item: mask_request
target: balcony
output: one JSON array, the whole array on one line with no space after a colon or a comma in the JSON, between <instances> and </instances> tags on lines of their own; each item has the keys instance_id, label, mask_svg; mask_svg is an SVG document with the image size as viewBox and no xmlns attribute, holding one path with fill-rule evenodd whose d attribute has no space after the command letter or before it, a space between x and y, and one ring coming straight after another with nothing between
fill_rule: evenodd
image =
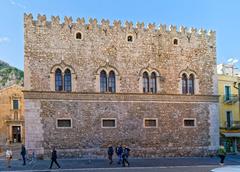
<instances>
[{"instance_id":1,"label":"balcony","mask_svg":"<svg viewBox=\"0 0 240 172\"><path fill-rule=\"evenodd\" d=\"M240 130L240 121L232 121L229 123L230 122L225 122L224 125L225 126L220 128L227 130Z\"/></svg>"},{"instance_id":2,"label":"balcony","mask_svg":"<svg viewBox=\"0 0 240 172\"><path fill-rule=\"evenodd\" d=\"M232 94L230 95L224 95L223 98L223 102L226 104L236 104L234 103L238 102L239 98L238 95L234 95Z\"/></svg>"}]
</instances>

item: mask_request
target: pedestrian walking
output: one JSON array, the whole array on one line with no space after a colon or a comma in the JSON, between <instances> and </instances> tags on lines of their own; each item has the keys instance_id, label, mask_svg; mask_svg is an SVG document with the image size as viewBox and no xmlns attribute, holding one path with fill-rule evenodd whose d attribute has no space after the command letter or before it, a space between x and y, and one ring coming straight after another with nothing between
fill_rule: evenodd
<instances>
[{"instance_id":1,"label":"pedestrian walking","mask_svg":"<svg viewBox=\"0 0 240 172\"><path fill-rule=\"evenodd\" d=\"M31 156L31 160L30 158L29 161L30 159L29 164L33 164L35 162L35 158L36 159L34 150L32 150Z\"/></svg>"},{"instance_id":2,"label":"pedestrian walking","mask_svg":"<svg viewBox=\"0 0 240 172\"><path fill-rule=\"evenodd\" d=\"M114 153L114 150L112 146L113 145L109 145L108 150L108 159L110 160L109 164L111 165L113 162L112 158Z\"/></svg>"},{"instance_id":3,"label":"pedestrian walking","mask_svg":"<svg viewBox=\"0 0 240 172\"><path fill-rule=\"evenodd\" d=\"M220 165L224 165L224 160L226 156L226 151L223 145L221 145L218 150L217 153L220 158Z\"/></svg>"},{"instance_id":4,"label":"pedestrian walking","mask_svg":"<svg viewBox=\"0 0 240 172\"><path fill-rule=\"evenodd\" d=\"M11 161L13 157L11 156L13 156L12 152L10 148L7 148L6 152L6 156L7 166L9 168L11 168Z\"/></svg>"},{"instance_id":5,"label":"pedestrian walking","mask_svg":"<svg viewBox=\"0 0 240 172\"><path fill-rule=\"evenodd\" d=\"M26 165L26 149L24 144L22 144L21 150L21 154L23 162L23 165Z\"/></svg>"},{"instance_id":6,"label":"pedestrian walking","mask_svg":"<svg viewBox=\"0 0 240 172\"><path fill-rule=\"evenodd\" d=\"M131 165L130 164L128 160L130 149L126 146L125 145L123 149L122 160L122 166L125 167L127 163L127 166Z\"/></svg>"},{"instance_id":7,"label":"pedestrian walking","mask_svg":"<svg viewBox=\"0 0 240 172\"><path fill-rule=\"evenodd\" d=\"M53 162L58 166L59 169L60 167L60 166L57 161L57 152L55 148L53 148L51 158L51 164L49 168L50 170L52 168Z\"/></svg>"},{"instance_id":8,"label":"pedestrian walking","mask_svg":"<svg viewBox=\"0 0 240 172\"><path fill-rule=\"evenodd\" d=\"M116 148L116 153L118 157L118 164L121 164L122 162L122 157L123 149L121 145L118 145Z\"/></svg>"}]
</instances>

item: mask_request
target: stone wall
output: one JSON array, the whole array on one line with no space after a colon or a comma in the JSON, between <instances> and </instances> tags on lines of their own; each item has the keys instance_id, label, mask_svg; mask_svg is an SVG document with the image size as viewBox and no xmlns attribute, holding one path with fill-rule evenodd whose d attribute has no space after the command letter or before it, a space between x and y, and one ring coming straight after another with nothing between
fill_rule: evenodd
<instances>
[{"instance_id":1,"label":"stone wall","mask_svg":"<svg viewBox=\"0 0 240 172\"><path fill-rule=\"evenodd\" d=\"M54 80L52 73L52 69L56 66L69 67L74 71L73 84L73 91L80 92L100 92L97 86L98 82L98 69L111 67L118 72L118 92L123 93L141 93L141 70L151 71L156 70L160 76L158 77L159 87L158 92L166 94L179 94L180 73L184 71L196 73L196 78L199 82L197 94L211 95L215 93L214 79L216 64L216 53L215 32L206 33L206 31L193 29L188 30L182 26L178 31L175 26L170 26L169 31L163 24L158 28L151 24L145 29L141 23L134 26L130 22L126 22L124 27L115 20L113 26L104 20L100 24L95 20L91 20L85 24L83 19L79 20L75 23L67 16L61 24L58 17L53 17L51 21L47 21L45 16L38 16L38 20L34 20L31 15L25 15L24 21L25 33L24 37L25 43L25 65L24 69L27 74L25 77L25 87L27 90L54 91L54 87L52 87ZM75 37L76 32L82 32L82 39L78 41ZM127 42L127 35L133 35L133 42ZM178 39L178 45L173 44L173 39Z\"/></svg>"},{"instance_id":2,"label":"stone wall","mask_svg":"<svg viewBox=\"0 0 240 172\"><path fill-rule=\"evenodd\" d=\"M82 157L93 156L105 156L107 147L110 143L115 146L120 143L128 145L132 150L131 155L140 157L173 156L193 156L206 155L217 148L218 144L218 133L213 133L218 131L218 125L215 125L215 120L219 118L216 111L218 96L183 96L180 99L178 95L155 95L155 99L150 95L143 96L134 94L119 95L109 94L105 95L99 94L93 94L89 100L89 95L74 93L36 92L25 92L26 102L32 102L32 108L27 108L26 117L31 114L33 118L31 118L31 125L27 126L26 134L28 130L36 137L29 135L30 139L36 139L40 141L31 147L43 148L45 155L49 155L50 149L55 146L58 149L60 156L78 156ZM101 128L101 118L117 118L117 128ZM59 118L72 118L72 128L56 128L56 120ZM158 128L143 128L143 118L157 118L158 124ZM184 126L182 121L186 118L192 118L196 119L196 127L190 128ZM32 125L36 126L34 132L32 130ZM37 101L37 107L34 105Z\"/></svg>"},{"instance_id":3,"label":"stone wall","mask_svg":"<svg viewBox=\"0 0 240 172\"><path fill-rule=\"evenodd\" d=\"M26 116L27 125L26 129L27 137L26 142L27 148L34 149L39 154L49 155L50 150L54 145L58 150L61 156L101 156L105 155L108 144L116 145L120 143L128 145L132 149L131 156L188 156L205 155L211 151L216 150L219 145L218 140L218 99L216 95L216 51L215 32L206 33L206 31L193 29L188 30L183 26L179 30L174 26L170 26L168 30L164 24L157 29L154 24L150 24L146 28L141 22L135 26L130 22L126 22L124 27L120 21L114 21L112 26L107 20L102 20L100 25L95 19L90 19L88 24L83 19L79 19L74 23L71 18L65 17L64 22L60 23L59 17L52 17L51 21L47 21L46 16L39 15L37 20L33 20L32 14L25 15L24 19L25 59L24 66L25 76L24 80L25 84ZM55 92L54 73L57 68L64 69L69 68L72 73L72 92ZM113 70L116 75L116 94L105 93L101 95L99 88L99 74L102 69L108 71ZM157 94L143 94L142 83L142 75L144 71L157 73ZM181 95L181 73L195 74L195 95ZM101 128L101 118L114 118L118 121L116 128ZM57 118L70 118L72 122L72 128L56 128L56 122ZM157 128L143 128L143 118L156 118L158 123ZM184 127L182 121L186 118L195 119L196 127ZM76 32L82 33L82 39L76 39ZM132 43L126 40L130 34L133 38ZM179 44L174 44L175 38Z\"/></svg>"}]
</instances>

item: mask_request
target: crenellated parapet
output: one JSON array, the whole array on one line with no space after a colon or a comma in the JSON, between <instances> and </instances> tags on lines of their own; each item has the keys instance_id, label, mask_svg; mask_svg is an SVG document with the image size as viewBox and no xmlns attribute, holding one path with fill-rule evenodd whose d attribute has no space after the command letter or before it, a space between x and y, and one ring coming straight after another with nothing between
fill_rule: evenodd
<instances>
[{"instance_id":1,"label":"crenellated parapet","mask_svg":"<svg viewBox=\"0 0 240 172\"><path fill-rule=\"evenodd\" d=\"M52 16L50 21L47 21L47 19L45 15L38 15L36 20L34 20L32 14L24 14L24 20L25 26L38 27L60 27L64 29L72 29L73 26L76 26L78 28L86 28L89 30L99 29L106 30L106 29L121 30L123 29L127 31L131 31L133 30L136 32L144 30L144 31L149 32L169 33L187 35L185 36L194 35L199 37L210 38L214 40L215 40L216 32L211 30L207 31L203 29L189 28L182 26L178 27L171 24L168 28L165 24L161 24L157 27L155 23L150 23L146 25L142 22L137 22L135 26L132 21L128 21L122 22L119 20L114 20L111 25L109 20L103 19L99 21L95 18L90 18L87 23L84 18L79 18L74 22L71 17L64 17L64 21L62 22L60 21L60 17L58 16Z\"/></svg>"}]
</instances>

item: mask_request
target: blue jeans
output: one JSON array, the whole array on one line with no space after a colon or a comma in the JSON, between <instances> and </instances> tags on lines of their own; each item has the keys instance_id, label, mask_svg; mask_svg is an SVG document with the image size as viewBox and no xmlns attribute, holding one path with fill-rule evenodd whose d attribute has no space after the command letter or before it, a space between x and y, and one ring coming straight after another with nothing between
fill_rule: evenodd
<instances>
[{"instance_id":1,"label":"blue jeans","mask_svg":"<svg viewBox=\"0 0 240 172\"><path fill-rule=\"evenodd\" d=\"M120 155L122 154L118 155L118 163L121 164L122 160L122 155Z\"/></svg>"}]
</instances>

